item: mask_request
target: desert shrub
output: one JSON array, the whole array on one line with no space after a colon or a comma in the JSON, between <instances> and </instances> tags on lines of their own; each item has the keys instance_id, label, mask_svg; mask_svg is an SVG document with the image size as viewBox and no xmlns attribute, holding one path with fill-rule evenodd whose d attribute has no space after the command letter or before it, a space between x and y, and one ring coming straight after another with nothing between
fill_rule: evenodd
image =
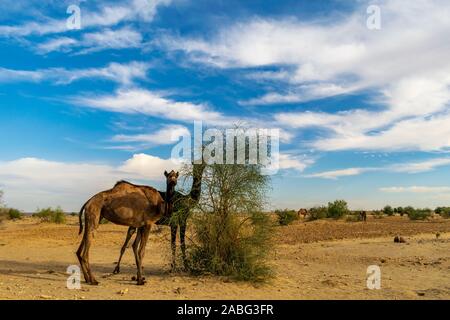
<instances>
[{"instance_id":1,"label":"desert shrub","mask_svg":"<svg viewBox=\"0 0 450 320\"><path fill-rule=\"evenodd\" d=\"M192 218L194 232L193 243L188 247L187 258L188 269L193 275L204 274L212 274L230 277L239 280L256 282L265 280L272 274L267 258L271 247L272 225L269 215L262 213L268 194L269 177L261 174L259 167L252 165L224 165L214 164L206 166L203 176L202 187L202 194L198 205L197 212Z\"/></svg>"},{"instance_id":2,"label":"desert shrub","mask_svg":"<svg viewBox=\"0 0 450 320\"><path fill-rule=\"evenodd\" d=\"M192 246L188 253L189 269L195 275L199 274L210 273L223 276L229 276L239 280L259 282L257 281L263 281L271 275L271 270L265 260L269 247L271 223L268 214L256 212L246 218L235 214L225 216L213 214L198 214L193 217L193 223L195 227L196 235L196 243Z\"/></svg>"},{"instance_id":3,"label":"desert shrub","mask_svg":"<svg viewBox=\"0 0 450 320\"><path fill-rule=\"evenodd\" d=\"M308 218L310 221L327 218L328 214L328 208L325 206L319 206L311 208L308 212Z\"/></svg>"},{"instance_id":4,"label":"desert shrub","mask_svg":"<svg viewBox=\"0 0 450 320\"><path fill-rule=\"evenodd\" d=\"M376 210L372 212L372 216L376 219L380 219L383 218L384 214L383 211L379 210Z\"/></svg>"},{"instance_id":5,"label":"desert shrub","mask_svg":"<svg viewBox=\"0 0 450 320\"><path fill-rule=\"evenodd\" d=\"M441 212L440 215L441 217L446 218L450 218L450 208L447 208L447 209Z\"/></svg>"},{"instance_id":6,"label":"desert shrub","mask_svg":"<svg viewBox=\"0 0 450 320\"><path fill-rule=\"evenodd\" d=\"M3 200L3 196L4 194L2 190L0 190L0 221L9 219L12 220L21 219L23 215L23 213L17 209L5 207L2 205L4 205Z\"/></svg>"},{"instance_id":7,"label":"desert shrub","mask_svg":"<svg viewBox=\"0 0 450 320\"><path fill-rule=\"evenodd\" d=\"M278 221L280 225L288 225L292 223L293 221L298 220L298 215L296 211L295 210L291 210L285 209L283 210L276 210L275 213L276 213L278 217Z\"/></svg>"},{"instance_id":8,"label":"desert shrub","mask_svg":"<svg viewBox=\"0 0 450 320\"><path fill-rule=\"evenodd\" d=\"M440 215L441 217L446 218L450 218L450 207L439 207L435 209L435 213Z\"/></svg>"},{"instance_id":9,"label":"desert shrub","mask_svg":"<svg viewBox=\"0 0 450 320\"><path fill-rule=\"evenodd\" d=\"M404 214L404 208L402 207L396 207L398 208L394 208L394 213L397 213L401 215L402 217Z\"/></svg>"},{"instance_id":10,"label":"desert shrub","mask_svg":"<svg viewBox=\"0 0 450 320\"><path fill-rule=\"evenodd\" d=\"M64 211L59 207L58 207L54 209L50 207L42 209L38 209L32 216L40 218L42 222L56 223L59 224L65 223L66 219L66 217Z\"/></svg>"},{"instance_id":11,"label":"desert shrub","mask_svg":"<svg viewBox=\"0 0 450 320\"><path fill-rule=\"evenodd\" d=\"M415 209L411 211L408 214L409 219L414 220L424 220L429 217L432 213L432 210L430 209Z\"/></svg>"},{"instance_id":12,"label":"desert shrub","mask_svg":"<svg viewBox=\"0 0 450 320\"><path fill-rule=\"evenodd\" d=\"M336 201L328 203L328 217L337 219L342 217L348 214L349 212L348 205L347 207L347 202L344 200L336 200Z\"/></svg>"},{"instance_id":13,"label":"desert shrub","mask_svg":"<svg viewBox=\"0 0 450 320\"><path fill-rule=\"evenodd\" d=\"M392 216L394 214L394 210L393 209L390 205L386 205L383 209L383 211L382 209L383 213L389 216Z\"/></svg>"},{"instance_id":14,"label":"desert shrub","mask_svg":"<svg viewBox=\"0 0 450 320\"><path fill-rule=\"evenodd\" d=\"M0 207L0 221L5 220L13 220L20 219L23 217L23 213L17 209L4 207Z\"/></svg>"},{"instance_id":15,"label":"desert shrub","mask_svg":"<svg viewBox=\"0 0 450 320\"><path fill-rule=\"evenodd\" d=\"M349 214L345 216L345 221L350 222L356 222L360 221L359 216L359 214Z\"/></svg>"},{"instance_id":16,"label":"desert shrub","mask_svg":"<svg viewBox=\"0 0 450 320\"><path fill-rule=\"evenodd\" d=\"M17 209L11 208L7 208L7 216L12 220L21 219L23 217L23 213Z\"/></svg>"},{"instance_id":17,"label":"desert shrub","mask_svg":"<svg viewBox=\"0 0 450 320\"><path fill-rule=\"evenodd\" d=\"M406 214L408 217L410 214L414 214L415 210L412 206L408 206L404 208L403 209L403 214Z\"/></svg>"}]
</instances>

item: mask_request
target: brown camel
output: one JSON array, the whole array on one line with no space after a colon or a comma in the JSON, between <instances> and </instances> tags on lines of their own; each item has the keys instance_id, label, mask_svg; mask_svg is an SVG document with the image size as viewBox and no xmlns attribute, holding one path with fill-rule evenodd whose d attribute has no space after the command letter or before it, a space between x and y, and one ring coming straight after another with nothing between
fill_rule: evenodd
<instances>
[{"instance_id":1,"label":"brown camel","mask_svg":"<svg viewBox=\"0 0 450 320\"><path fill-rule=\"evenodd\" d=\"M367 221L367 215L366 211L360 211L359 214L359 220L362 221Z\"/></svg>"},{"instance_id":2,"label":"brown camel","mask_svg":"<svg viewBox=\"0 0 450 320\"><path fill-rule=\"evenodd\" d=\"M167 189L164 200L157 190L151 187L135 185L125 181L118 182L112 189L101 192L95 195L83 205L80 211L80 228L79 235L83 230L83 225L81 216L84 210L85 216L85 225L83 238L79 247L76 253L79 260L84 277L87 283L94 285L98 284L93 275L89 263L89 251L93 237L93 233L98 227L100 220L104 218L116 224L133 227L138 230L133 246L137 269L137 284L142 286L145 282L142 273L142 261L144 257L146 245L152 225L166 215L170 215L173 208L173 198L179 174L173 170L169 173L165 172Z\"/></svg>"},{"instance_id":3,"label":"brown camel","mask_svg":"<svg viewBox=\"0 0 450 320\"><path fill-rule=\"evenodd\" d=\"M176 267L176 238L178 226L180 227L180 240L183 263L185 268L187 267L186 254L185 235L188 217L191 209L198 203L201 193L201 187L202 177L206 164L202 163L203 164L193 164L192 183L190 193L185 195L177 191L175 193L173 203L173 208L172 215L166 215L155 224L160 225L167 225L171 227L171 238L172 260L171 266L173 271ZM118 261L113 273L116 274L120 273L120 264L129 242L137 229L133 227L129 227L124 243L121 249ZM165 192L159 192L164 199L165 195ZM171 217L174 213L177 217Z\"/></svg>"}]
</instances>

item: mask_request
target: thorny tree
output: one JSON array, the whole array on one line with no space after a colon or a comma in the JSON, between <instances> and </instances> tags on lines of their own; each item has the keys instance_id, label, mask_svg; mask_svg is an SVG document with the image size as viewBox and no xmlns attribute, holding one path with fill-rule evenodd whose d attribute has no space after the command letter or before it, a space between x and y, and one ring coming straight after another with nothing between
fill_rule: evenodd
<instances>
[{"instance_id":1,"label":"thorny tree","mask_svg":"<svg viewBox=\"0 0 450 320\"><path fill-rule=\"evenodd\" d=\"M202 194L197 209L197 214L193 217L195 237L189 251L189 259L191 271L198 273L204 272L230 276L243 280L259 281L264 279L271 273L266 261L267 254L270 246L271 224L269 218L263 211L267 200L270 181L269 177L262 174L260 165L240 164L208 164L203 172ZM245 151L248 159L248 147Z\"/></svg>"}]
</instances>

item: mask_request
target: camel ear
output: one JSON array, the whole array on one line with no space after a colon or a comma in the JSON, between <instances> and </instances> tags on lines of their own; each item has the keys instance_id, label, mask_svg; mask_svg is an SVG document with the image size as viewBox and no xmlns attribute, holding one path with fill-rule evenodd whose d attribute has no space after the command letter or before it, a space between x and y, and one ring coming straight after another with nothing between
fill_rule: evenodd
<instances>
[{"instance_id":1,"label":"camel ear","mask_svg":"<svg viewBox=\"0 0 450 320\"><path fill-rule=\"evenodd\" d=\"M176 178L180 177L179 176L179 172L176 173Z\"/></svg>"},{"instance_id":2,"label":"camel ear","mask_svg":"<svg viewBox=\"0 0 450 320\"><path fill-rule=\"evenodd\" d=\"M166 177L168 177L168 175L167 171L164 171L165 178Z\"/></svg>"}]
</instances>

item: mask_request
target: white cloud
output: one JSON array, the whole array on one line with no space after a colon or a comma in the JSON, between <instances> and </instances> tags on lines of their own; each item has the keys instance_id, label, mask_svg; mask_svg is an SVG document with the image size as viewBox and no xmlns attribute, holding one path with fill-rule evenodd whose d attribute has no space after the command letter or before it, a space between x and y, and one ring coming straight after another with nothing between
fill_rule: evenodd
<instances>
[{"instance_id":1,"label":"white cloud","mask_svg":"<svg viewBox=\"0 0 450 320\"><path fill-rule=\"evenodd\" d=\"M411 74L411 64L418 73L440 70L442 66L450 66L447 59L448 45L440 40L445 38L450 27L448 16L450 12L450 5L444 0L424 1L419 0L412 5L409 1L382 1L378 4L382 9L383 26L381 32L367 30L365 10L370 1L362 1L346 16L331 16L326 20L300 21L292 18L276 19L253 18L221 29L209 39L196 38L166 37L160 40L161 45L171 50L183 50L194 60L224 68L233 67L289 66L280 73L260 73L259 76L286 81L292 84L310 85L308 90L303 87L293 87L301 92L318 91L315 95L328 96L347 91L346 87L353 87L353 90L375 86L385 85Z\"/></svg>"},{"instance_id":2,"label":"white cloud","mask_svg":"<svg viewBox=\"0 0 450 320\"><path fill-rule=\"evenodd\" d=\"M143 154L135 154L132 158L128 160L121 166L119 168L120 171L136 176L138 176L144 179L158 180L165 179L163 174L165 170L169 171L179 169L179 164L171 159L163 159L151 155Z\"/></svg>"},{"instance_id":3,"label":"white cloud","mask_svg":"<svg viewBox=\"0 0 450 320\"><path fill-rule=\"evenodd\" d=\"M224 125L234 120L227 118L218 112L212 111L206 104L198 104L187 102L179 102L165 97L158 93L142 89L118 89L114 95L103 95L86 97L78 97L73 99L72 102L77 105L114 112L133 114L143 114L156 117L187 122L196 120L200 120L211 123Z\"/></svg>"},{"instance_id":4,"label":"white cloud","mask_svg":"<svg viewBox=\"0 0 450 320\"><path fill-rule=\"evenodd\" d=\"M51 39L36 46L35 51L40 54L46 54L53 51L69 52L75 55L79 55L111 49L118 49L137 48L141 46L142 40L142 35L137 31L129 27L125 27L117 29L112 29L106 28L99 31L84 33L80 39L61 37Z\"/></svg>"},{"instance_id":5,"label":"white cloud","mask_svg":"<svg viewBox=\"0 0 450 320\"><path fill-rule=\"evenodd\" d=\"M308 167L312 165L314 162L314 160L309 158L296 156L290 154L284 153L280 153L279 156L279 169L284 170L293 169L302 172Z\"/></svg>"},{"instance_id":6,"label":"white cloud","mask_svg":"<svg viewBox=\"0 0 450 320\"><path fill-rule=\"evenodd\" d=\"M0 83L9 82L17 82L21 81L36 82L42 81L45 77L44 73L40 71L36 71L16 70L8 69L0 67Z\"/></svg>"},{"instance_id":7,"label":"white cloud","mask_svg":"<svg viewBox=\"0 0 450 320\"><path fill-rule=\"evenodd\" d=\"M152 146L171 144L177 141L180 136L190 135L190 131L185 126L177 125L168 125L161 128L155 132L144 134L140 134L126 135L124 134L116 135L111 139L113 142L126 143L139 143L138 148L144 148Z\"/></svg>"},{"instance_id":8,"label":"white cloud","mask_svg":"<svg viewBox=\"0 0 450 320\"><path fill-rule=\"evenodd\" d=\"M154 0L150 1L146 0L133 0L132 4L133 8L133 11L137 13L138 17L145 21L152 21L157 13L158 8L161 7L166 7L172 4L174 0Z\"/></svg>"},{"instance_id":9,"label":"white cloud","mask_svg":"<svg viewBox=\"0 0 450 320\"><path fill-rule=\"evenodd\" d=\"M288 143L291 142L295 135L295 134L286 130L280 128L276 128L279 130L279 137L280 141L284 143Z\"/></svg>"},{"instance_id":10,"label":"white cloud","mask_svg":"<svg viewBox=\"0 0 450 320\"><path fill-rule=\"evenodd\" d=\"M145 79L147 71L151 65L147 63L134 61L126 64L115 63L111 63L105 67L101 68L72 69L56 68L42 69L31 71L0 68L0 82L8 82L29 81L33 82L52 81L56 84L67 84L82 79L101 78L117 82L123 85L129 85L136 79Z\"/></svg>"},{"instance_id":11,"label":"white cloud","mask_svg":"<svg viewBox=\"0 0 450 320\"><path fill-rule=\"evenodd\" d=\"M66 24L66 20L58 20L47 18L41 22L28 22L24 24L18 26L0 25L0 35L4 37L19 37L33 35L42 35L56 33L64 32L68 31Z\"/></svg>"},{"instance_id":12,"label":"white cloud","mask_svg":"<svg viewBox=\"0 0 450 320\"><path fill-rule=\"evenodd\" d=\"M380 188L380 191L390 193L450 193L450 187L448 186L411 186L407 187L386 187Z\"/></svg>"},{"instance_id":13,"label":"white cloud","mask_svg":"<svg viewBox=\"0 0 450 320\"><path fill-rule=\"evenodd\" d=\"M61 51L65 52L70 51L70 48L78 43L78 41L72 38L66 37L57 37L59 38L54 38L42 43L39 43L36 47L36 52L37 52L41 54L46 54L53 51Z\"/></svg>"},{"instance_id":14,"label":"white cloud","mask_svg":"<svg viewBox=\"0 0 450 320\"><path fill-rule=\"evenodd\" d=\"M341 95L353 92L360 88L356 85L350 86L346 86L329 83L316 83L314 84L303 84L293 89L291 88L285 92L270 92L258 97L239 101L239 104L246 106L260 105L287 104L298 103L326 97Z\"/></svg>"},{"instance_id":15,"label":"white cloud","mask_svg":"<svg viewBox=\"0 0 450 320\"><path fill-rule=\"evenodd\" d=\"M245 22L225 27L214 39L196 39L168 38L162 39L162 44L173 50L183 50L198 60L221 67L252 67L282 64L283 65L300 65L304 62L313 60L322 62L329 61L329 57L336 57L339 53L339 59L332 64L337 65L345 60L349 63L365 51L363 45L358 43L354 43L353 35L348 39L343 39L339 31L343 32L345 28L349 29L348 24L335 29L335 34L327 34L331 28L285 20L271 20L258 18ZM356 21L350 21L351 26L356 26ZM319 45L323 46L321 51L316 50Z\"/></svg>"},{"instance_id":16,"label":"white cloud","mask_svg":"<svg viewBox=\"0 0 450 320\"><path fill-rule=\"evenodd\" d=\"M306 175L306 177L315 178L320 178L336 180L340 177L348 176L352 176L359 175L366 172L371 171L378 170L375 168L347 168L345 169L329 171L322 172L308 175Z\"/></svg>"},{"instance_id":17,"label":"white cloud","mask_svg":"<svg viewBox=\"0 0 450 320\"><path fill-rule=\"evenodd\" d=\"M449 106L450 96L450 76L446 74L436 74L428 79L414 76L404 79L384 90L383 95L383 103L385 107L379 111L372 111L361 109L355 109L336 113L314 112L292 112L275 114L275 118L279 123L295 128L319 127L330 130L329 136L311 141L309 145L320 150L332 151L343 150L385 150L389 151L406 150L417 150L428 151L443 150L450 147L449 135L450 131L448 124L450 120Z\"/></svg>"},{"instance_id":18,"label":"white cloud","mask_svg":"<svg viewBox=\"0 0 450 320\"><path fill-rule=\"evenodd\" d=\"M369 129L364 130L365 132L361 133L354 130L350 130L342 134L337 134L331 137L318 140L313 142L311 146L321 150L333 151L344 150L371 150L394 151L413 151L417 150L424 151L433 151L446 150L450 148L450 114L440 114L430 117L421 117L399 121L389 128L373 134ZM376 122L381 118L374 114L373 121Z\"/></svg>"},{"instance_id":19,"label":"white cloud","mask_svg":"<svg viewBox=\"0 0 450 320\"><path fill-rule=\"evenodd\" d=\"M397 172L416 173L430 171L438 167L450 165L450 158L435 158L437 159L426 160L428 161L416 162L406 163L404 164L392 166L392 170Z\"/></svg>"},{"instance_id":20,"label":"white cloud","mask_svg":"<svg viewBox=\"0 0 450 320\"><path fill-rule=\"evenodd\" d=\"M186 127L182 125L170 124L172 125L166 125L150 133L124 134L117 134L111 138L111 142L120 144L109 146L104 148L109 149L129 151L145 150L145 149L161 145L168 145L173 144L179 141L180 137L191 136L190 130ZM295 168L302 171L305 165L309 164L310 161L302 160L302 157L294 156L283 154L279 160L282 161L282 165L289 166L290 163L292 166L286 168ZM284 130L279 129L279 141L287 143L293 139L293 134ZM223 125L229 125L234 128L235 123L232 123L231 119L224 119L223 123L216 123L216 126L222 128ZM143 128L139 128L139 132L143 132ZM265 124L259 123L260 126Z\"/></svg>"},{"instance_id":21,"label":"white cloud","mask_svg":"<svg viewBox=\"0 0 450 320\"><path fill-rule=\"evenodd\" d=\"M5 200L8 205L32 212L38 207L54 206L61 205L64 209L76 211L89 197L98 192L112 187L117 180L124 179L139 181L146 180L157 181L161 185L164 180L163 170L177 169L178 165L169 159L162 159L158 157L144 154L137 154L118 166L105 164L87 163L74 163L51 161L34 158L23 158L6 162L0 162L0 174L1 188L5 193Z\"/></svg>"},{"instance_id":22,"label":"white cloud","mask_svg":"<svg viewBox=\"0 0 450 320\"><path fill-rule=\"evenodd\" d=\"M88 12L82 19L82 27L111 26L118 24L125 21L140 21L151 22L157 14L158 7L169 6L172 2L172 0L134 0L123 2L116 6L108 6L102 5L99 12L92 11Z\"/></svg>"},{"instance_id":23,"label":"white cloud","mask_svg":"<svg viewBox=\"0 0 450 320\"><path fill-rule=\"evenodd\" d=\"M75 53L79 54L84 54L92 52L110 49L116 49L137 48L141 45L142 39L142 35L138 32L128 27L123 28L114 30L110 29L105 29L101 31L84 34L81 40L77 44L78 48L79 47L85 48Z\"/></svg>"},{"instance_id":24,"label":"white cloud","mask_svg":"<svg viewBox=\"0 0 450 320\"><path fill-rule=\"evenodd\" d=\"M360 174L368 172L377 171L393 172L414 174L419 173L431 171L438 167L450 165L450 158L436 158L427 160L414 162L409 162L381 167L370 167L348 168L336 170L322 172L306 175L306 177L315 178L334 179L338 179L339 177L360 175Z\"/></svg>"},{"instance_id":25,"label":"white cloud","mask_svg":"<svg viewBox=\"0 0 450 320\"><path fill-rule=\"evenodd\" d=\"M221 68L254 68L270 66L280 70L267 72L252 71L248 77L262 81L275 81L281 85L268 87L280 88L239 103L245 105L285 103L293 103L350 93L368 89L376 95L377 108L372 111L352 108L337 114L324 112L284 112L274 116L280 125L287 125L300 129L310 126L320 127L329 130L329 134L316 137L308 146L327 151L356 149L365 150L440 150L449 148L448 116L450 97L450 46L446 40L450 29L450 3L440 0L427 1L419 0L412 3L408 1L382 1L378 3L382 13L382 29L378 31L367 30L365 11L369 2L361 1L349 15L311 21L300 21L293 18L277 19L254 18L225 27L209 38L164 37L159 44L170 50L182 50L193 61Z\"/></svg>"},{"instance_id":26,"label":"white cloud","mask_svg":"<svg viewBox=\"0 0 450 320\"><path fill-rule=\"evenodd\" d=\"M122 1L113 6L102 3L96 8L81 6L81 26L83 29L101 27L108 27L116 25L122 22L139 21L151 22L154 18L159 7L167 6L171 4L172 0L134 0L132 1ZM15 26L4 25L0 25L0 36L12 37L13 36L20 37L34 35L41 35L54 34L68 32L66 24L66 19L57 20L55 19L45 18L40 21L34 21Z\"/></svg>"},{"instance_id":27,"label":"white cloud","mask_svg":"<svg viewBox=\"0 0 450 320\"><path fill-rule=\"evenodd\" d=\"M149 63L133 61L125 64L117 63L111 63L107 66L102 68L93 68L69 70L59 69L54 69L49 72L56 72L59 78L58 83L70 83L76 80L87 78L103 78L108 80L117 82L123 85L129 85L136 79L146 79L147 72L150 67Z\"/></svg>"}]
</instances>

